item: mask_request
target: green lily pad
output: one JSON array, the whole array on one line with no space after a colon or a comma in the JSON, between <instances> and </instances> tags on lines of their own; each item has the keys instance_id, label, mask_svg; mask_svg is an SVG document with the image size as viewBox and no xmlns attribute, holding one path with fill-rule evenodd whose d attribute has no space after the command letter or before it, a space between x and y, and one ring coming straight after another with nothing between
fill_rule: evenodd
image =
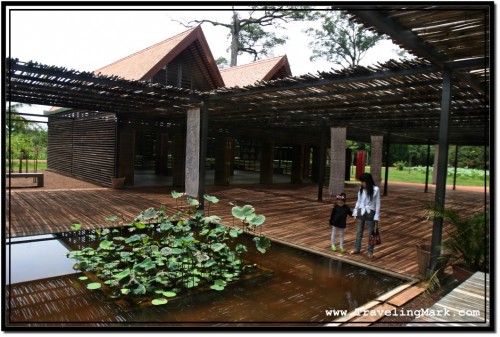
<instances>
[{"instance_id":1,"label":"green lily pad","mask_svg":"<svg viewBox=\"0 0 500 337\"><path fill-rule=\"evenodd\" d=\"M87 285L87 289L93 290L101 288L101 283L95 282L94 283L90 283Z\"/></svg>"},{"instance_id":2,"label":"green lily pad","mask_svg":"<svg viewBox=\"0 0 500 337\"><path fill-rule=\"evenodd\" d=\"M168 301L166 298L156 298L158 299L153 299L151 303L154 305L163 305L169 302Z\"/></svg>"},{"instance_id":3,"label":"green lily pad","mask_svg":"<svg viewBox=\"0 0 500 337\"><path fill-rule=\"evenodd\" d=\"M163 294L162 295L166 297L174 297L178 295L174 292L170 291L165 291L161 293Z\"/></svg>"},{"instance_id":4,"label":"green lily pad","mask_svg":"<svg viewBox=\"0 0 500 337\"><path fill-rule=\"evenodd\" d=\"M72 230L76 231L81 229L82 225L78 223L74 223L76 224L72 224L71 227Z\"/></svg>"},{"instance_id":5,"label":"green lily pad","mask_svg":"<svg viewBox=\"0 0 500 337\"><path fill-rule=\"evenodd\" d=\"M212 196L205 194L204 197L204 199L212 203L216 203L219 202L219 199L214 196Z\"/></svg>"}]
</instances>

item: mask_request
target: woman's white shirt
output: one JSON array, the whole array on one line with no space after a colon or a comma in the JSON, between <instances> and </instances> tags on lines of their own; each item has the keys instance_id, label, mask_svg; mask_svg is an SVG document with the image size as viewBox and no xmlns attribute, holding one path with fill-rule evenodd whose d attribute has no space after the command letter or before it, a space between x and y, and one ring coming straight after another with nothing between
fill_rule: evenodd
<instances>
[{"instance_id":1,"label":"woman's white shirt","mask_svg":"<svg viewBox=\"0 0 500 337\"><path fill-rule=\"evenodd\" d=\"M375 211L374 221L379 221L380 211L380 191L378 186L374 186L373 195L372 200L368 197L366 188L363 188L363 192L358 191L358 199L354 208L352 216L354 217L358 216L358 210L360 213L359 215L362 215L372 210Z\"/></svg>"}]
</instances>

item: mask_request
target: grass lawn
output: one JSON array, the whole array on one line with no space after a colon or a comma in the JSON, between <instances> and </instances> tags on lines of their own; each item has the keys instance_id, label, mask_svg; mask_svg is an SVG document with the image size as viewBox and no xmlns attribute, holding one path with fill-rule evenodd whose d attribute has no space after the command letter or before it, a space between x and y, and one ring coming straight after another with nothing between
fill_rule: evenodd
<instances>
[{"instance_id":1,"label":"grass lawn","mask_svg":"<svg viewBox=\"0 0 500 337\"><path fill-rule=\"evenodd\" d=\"M406 168L403 170L399 170L394 167L389 167L389 181L399 182L418 183L425 184L425 168L415 169L409 168L411 169ZM458 186L484 186L485 184L484 177L476 170L459 169L461 170L457 173L456 184ZM446 184L451 185L453 184L454 174L454 169L449 169ZM432 171L430 171L428 181L432 184ZM385 177L385 168L383 168L381 174L383 180ZM489 176L488 174L486 183L489 188ZM355 167L351 172L351 176L353 176L355 171ZM366 171L370 172L369 167L366 167Z\"/></svg>"},{"instance_id":2,"label":"grass lawn","mask_svg":"<svg viewBox=\"0 0 500 337\"><path fill-rule=\"evenodd\" d=\"M420 183L425 184L425 168L407 168L400 170L392 166L389 170L389 181L398 182ZM484 186L485 182L483 172L478 170L463 169L459 169L457 174L456 185L459 186ZM450 168L448 172L447 181L447 185L453 185L453 179L454 169ZM37 171L45 170L47 166L46 160L39 160L38 162ZM12 172L19 172L19 160L12 160ZM28 172L35 172L34 160L30 160L28 163ZM353 166L351 170L351 180L354 180L355 172L355 167ZM432 183L432 170L429 173L429 183ZM385 166L382 170L382 179L385 179ZM23 172L25 172L26 163L23 160ZM489 176L488 174L486 183L489 188ZM370 167L366 166L366 172L370 172ZM9 161L6 162L7 169L9 169Z\"/></svg>"},{"instance_id":3,"label":"grass lawn","mask_svg":"<svg viewBox=\"0 0 500 337\"><path fill-rule=\"evenodd\" d=\"M38 160L37 167L37 171L45 170L47 167L47 161L45 160ZM14 172L19 172L19 160L17 159L12 159L11 163L12 165L12 169L10 169ZM33 160L29 160L28 163L28 172L35 172L35 161ZM27 161L23 160L22 165L22 171L26 173L26 162ZM6 169L9 170L9 162L7 159L6 164Z\"/></svg>"}]
</instances>

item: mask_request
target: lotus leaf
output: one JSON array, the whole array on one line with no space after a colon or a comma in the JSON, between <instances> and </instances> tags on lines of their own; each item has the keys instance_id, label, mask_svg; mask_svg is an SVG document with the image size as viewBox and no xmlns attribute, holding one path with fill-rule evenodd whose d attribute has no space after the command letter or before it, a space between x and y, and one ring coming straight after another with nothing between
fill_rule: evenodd
<instances>
[{"instance_id":1,"label":"lotus leaf","mask_svg":"<svg viewBox=\"0 0 500 337\"><path fill-rule=\"evenodd\" d=\"M213 215L212 216L208 216L201 219L204 223L206 225L210 224L211 223L220 223L221 219L219 216Z\"/></svg>"},{"instance_id":2,"label":"lotus leaf","mask_svg":"<svg viewBox=\"0 0 500 337\"><path fill-rule=\"evenodd\" d=\"M177 293L170 291L163 291L161 294L166 297L173 297L177 296Z\"/></svg>"},{"instance_id":3,"label":"lotus leaf","mask_svg":"<svg viewBox=\"0 0 500 337\"><path fill-rule=\"evenodd\" d=\"M243 220L243 221L248 217L252 215L253 215L255 210L253 206L249 205L244 205L243 207L237 206L233 207L232 210L232 215L238 219Z\"/></svg>"},{"instance_id":4,"label":"lotus leaf","mask_svg":"<svg viewBox=\"0 0 500 337\"><path fill-rule=\"evenodd\" d=\"M221 250L226 247L226 244L220 243L215 243L210 246L210 247L213 251L217 252Z\"/></svg>"},{"instance_id":5,"label":"lotus leaf","mask_svg":"<svg viewBox=\"0 0 500 337\"><path fill-rule=\"evenodd\" d=\"M204 197L204 199L212 203L218 203L219 201L219 199L214 196L212 196L205 194Z\"/></svg>"},{"instance_id":6,"label":"lotus leaf","mask_svg":"<svg viewBox=\"0 0 500 337\"><path fill-rule=\"evenodd\" d=\"M223 280L219 279L214 282L214 284L209 288L219 291L225 290L224 289L227 284L227 282Z\"/></svg>"},{"instance_id":7,"label":"lotus leaf","mask_svg":"<svg viewBox=\"0 0 500 337\"><path fill-rule=\"evenodd\" d=\"M93 290L101 288L101 283L97 282L93 282L95 283L91 283L87 284L87 289Z\"/></svg>"},{"instance_id":8,"label":"lotus leaf","mask_svg":"<svg viewBox=\"0 0 500 337\"><path fill-rule=\"evenodd\" d=\"M151 303L154 305L163 305L169 302L168 301L166 298L156 298L158 299L153 299Z\"/></svg>"},{"instance_id":9,"label":"lotus leaf","mask_svg":"<svg viewBox=\"0 0 500 337\"><path fill-rule=\"evenodd\" d=\"M177 199L185 195L183 194L185 193L180 193L175 191L172 191L171 194L174 199Z\"/></svg>"},{"instance_id":10,"label":"lotus leaf","mask_svg":"<svg viewBox=\"0 0 500 337\"><path fill-rule=\"evenodd\" d=\"M99 245L100 248L109 250L115 248L113 247L114 243L112 241L104 240L105 241L101 241Z\"/></svg>"},{"instance_id":11,"label":"lotus leaf","mask_svg":"<svg viewBox=\"0 0 500 337\"><path fill-rule=\"evenodd\" d=\"M72 224L71 227L72 230L77 231L81 229L82 225L78 223L74 223L76 224Z\"/></svg>"},{"instance_id":12,"label":"lotus leaf","mask_svg":"<svg viewBox=\"0 0 500 337\"><path fill-rule=\"evenodd\" d=\"M114 278L118 279L122 279L130 275L131 272L129 268L128 268L124 270L118 274L113 275Z\"/></svg>"}]
</instances>

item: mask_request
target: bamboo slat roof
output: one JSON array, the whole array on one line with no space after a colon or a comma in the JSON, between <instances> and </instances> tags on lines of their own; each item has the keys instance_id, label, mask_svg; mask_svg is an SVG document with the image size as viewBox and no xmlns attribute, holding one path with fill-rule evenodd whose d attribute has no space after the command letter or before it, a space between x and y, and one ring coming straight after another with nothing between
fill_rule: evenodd
<instances>
[{"instance_id":1,"label":"bamboo slat roof","mask_svg":"<svg viewBox=\"0 0 500 337\"><path fill-rule=\"evenodd\" d=\"M490 113L489 93L490 41L489 6L481 5L463 6L377 6L376 10L360 5L347 11L369 28L388 35L404 48L421 57L412 61L394 60L369 67L359 67L259 82L243 87L223 87L205 93L112 77L98 76L29 62L7 59L7 99L16 102L49 105L165 118L169 121L185 121L185 112L189 107L200 106L204 100L209 110L209 127L213 130L229 130L233 133L257 135L262 137L280 134L294 142L319 142L320 135L333 126L347 128L347 139L370 142L370 135L391 135L391 142L417 144L438 143L442 101L444 69L453 69L450 110L449 143L460 145L489 145Z\"/></svg>"}]
</instances>

